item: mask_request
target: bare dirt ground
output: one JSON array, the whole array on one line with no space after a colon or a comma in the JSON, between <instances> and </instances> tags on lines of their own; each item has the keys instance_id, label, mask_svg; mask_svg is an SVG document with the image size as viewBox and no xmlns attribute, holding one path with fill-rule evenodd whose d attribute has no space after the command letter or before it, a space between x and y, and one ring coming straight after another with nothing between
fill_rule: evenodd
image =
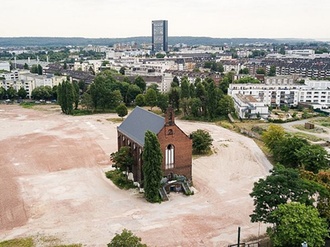
<instances>
[{"instance_id":1,"label":"bare dirt ground","mask_svg":"<svg viewBox=\"0 0 330 247\"><path fill-rule=\"evenodd\" d=\"M149 246L224 246L235 243L237 239L237 228L241 226L241 239L265 233L265 226L250 222L249 214L253 212L253 202L249 195L256 180L267 175L271 165L253 140L212 124L177 121L177 125L188 134L197 129L205 129L211 133L215 152L212 156L198 158L193 160L193 180L195 195L187 197L181 194L170 193L170 201L159 204L148 204L136 190L122 191L105 178L104 171L111 169L109 154L117 149L117 135L116 128L119 124L106 120L118 116L109 114L75 117L62 115L58 109L38 110L24 109L19 106L0 105L0 240L26 236L53 236L60 239L65 243L81 243L85 246L106 246L116 233L120 233L123 228L127 228L142 239Z\"/></svg>"}]
</instances>

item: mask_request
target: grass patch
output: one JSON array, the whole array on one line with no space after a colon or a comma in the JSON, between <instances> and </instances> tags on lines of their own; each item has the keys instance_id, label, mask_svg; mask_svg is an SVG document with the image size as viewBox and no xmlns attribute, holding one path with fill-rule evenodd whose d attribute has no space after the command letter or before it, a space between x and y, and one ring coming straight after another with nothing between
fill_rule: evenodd
<instances>
[{"instance_id":1,"label":"grass patch","mask_svg":"<svg viewBox=\"0 0 330 247\"><path fill-rule=\"evenodd\" d=\"M36 236L37 237L18 238L0 242L0 247L34 247L38 246L57 247L82 247L82 244L71 244L67 245L65 244L61 244L61 242L58 238L50 236L44 236L40 237Z\"/></svg>"},{"instance_id":2,"label":"grass patch","mask_svg":"<svg viewBox=\"0 0 330 247\"><path fill-rule=\"evenodd\" d=\"M229 121L223 120L225 121L220 121L216 122L216 125L230 130L235 130L235 126L231 123Z\"/></svg>"},{"instance_id":3,"label":"grass patch","mask_svg":"<svg viewBox=\"0 0 330 247\"><path fill-rule=\"evenodd\" d=\"M115 185L121 189L123 189L127 190L135 187L133 183L133 181L127 179L125 173L124 175L122 171L115 169L117 170L113 170L105 172L106 177L112 181Z\"/></svg>"},{"instance_id":4,"label":"grass patch","mask_svg":"<svg viewBox=\"0 0 330 247\"><path fill-rule=\"evenodd\" d=\"M33 238L29 237L27 238L19 238L5 241L1 242L0 243L0 247L32 247L36 246L34 244Z\"/></svg>"},{"instance_id":5,"label":"grass patch","mask_svg":"<svg viewBox=\"0 0 330 247\"><path fill-rule=\"evenodd\" d=\"M24 108L30 109L34 107L35 105L35 103L31 102L24 102L19 105L22 106Z\"/></svg>"},{"instance_id":6,"label":"grass patch","mask_svg":"<svg viewBox=\"0 0 330 247\"><path fill-rule=\"evenodd\" d=\"M123 122L123 119L121 118L109 118L105 120L110 121L114 123L118 123Z\"/></svg>"},{"instance_id":7,"label":"grass patch","mask_svg":"<svg viewBox=\"0 0 330 247\"><path fill-rule=\"evenodd\" d=\"M77 110L73 110L73 116L78 116L91 115L93 114L91 110L83 109L75 109Z\"/></svg>"},{"instance_id":8,"label":"grass patch","mask_svg":"<svg viewBox=\"0 0 330 247\"><path fill-rule=\"evenodd\" d=\"M322 128L316 127L315 127L312 129L306 129L304 125L293 125L293 127L299 130L300 130L313 133L327 133L327 131Z\"/></svg>"},{"instance_id":9,"label":"grass patch","mask_svg":"<svg viewBox=\"0 0 330 247\"><path fill-rule=\"evenodd\" d=\"M300 132L295 132L297 133L292 133L293 136L294 134L294 136L306 139L312 142L315 142L323 140L323 139L318 137L311 134L308 134Z\"/></svg>"},{"instance_id":10,"label":"grass patch","mask_svg":"<svg viewBox=\"0 0 330 247\"><path fill-rule=\"evenodd\" d=\"M330 126L330 117L324 117L326 118L321 118L313 120L312 122L322 126L325 127L329 128Z\"/></svg>"}]
</instances>

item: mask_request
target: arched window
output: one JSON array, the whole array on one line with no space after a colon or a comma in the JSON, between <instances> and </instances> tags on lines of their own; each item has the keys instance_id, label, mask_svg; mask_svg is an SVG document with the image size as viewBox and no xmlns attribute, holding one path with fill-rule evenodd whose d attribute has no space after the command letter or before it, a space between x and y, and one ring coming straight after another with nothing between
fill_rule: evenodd
<instances>
[{"instance_id":1,"label":"arched window","mask_svg":"<svg viewBox=\"0 0 330 247\"><path fill-rule=\"evenodd\" d=\"M166 149L165 152L165 169L169 169L174 168L174 146L171 144L169 144Z\"/></svg>"}]
</instances>

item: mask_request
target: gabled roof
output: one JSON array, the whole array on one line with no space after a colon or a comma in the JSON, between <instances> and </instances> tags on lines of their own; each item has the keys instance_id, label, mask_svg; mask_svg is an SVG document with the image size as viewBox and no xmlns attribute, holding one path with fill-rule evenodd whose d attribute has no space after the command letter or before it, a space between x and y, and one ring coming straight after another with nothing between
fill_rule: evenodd
<instances>
[{"instance_id":1,"label":"gabled roof","mask_svg":"<svg viewBox=\"0 0 330 247\"><path fill-rule=\"evenodd\" d=\"M164 126L165 122L164 118L157 115L140 107L136 107L128 116L117 129L133 141L142 146L144 146L144 140L146 131L149 130L157 135Z\"/></svg>"}]
</instances>

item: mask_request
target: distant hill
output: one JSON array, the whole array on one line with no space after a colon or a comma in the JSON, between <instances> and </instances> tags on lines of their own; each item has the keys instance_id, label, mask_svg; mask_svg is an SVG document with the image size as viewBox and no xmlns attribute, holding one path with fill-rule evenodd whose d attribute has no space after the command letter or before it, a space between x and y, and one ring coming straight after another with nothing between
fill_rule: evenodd
<instances>
[{"instance_id":1,"label":"distant hill","mask_svg":"<svg viewBox=\"0 0 330 247\"><path fill-rule=\"evenodd\" d=\"M60 37L11 37L7 38L3 37L0 37L0 47L24 47L39 46L43 47L66 46L70 45L75 46L98 45L107 46L111 46L116 43L120 43L135 42L139 44L147 43L151 44L151 37L143 36L138 37L118 38L90 38L70 37L66 38ZM264 43L287 43L310 42L315 42L315 40L290 39L286 39L246 38L218 38L202 37L180 36L175 36L173 37L169 37L169 44L172 45L183 43L189 45L222 45L226 44L233 45L243 44Z\"/></svg>"}]
</instances>

